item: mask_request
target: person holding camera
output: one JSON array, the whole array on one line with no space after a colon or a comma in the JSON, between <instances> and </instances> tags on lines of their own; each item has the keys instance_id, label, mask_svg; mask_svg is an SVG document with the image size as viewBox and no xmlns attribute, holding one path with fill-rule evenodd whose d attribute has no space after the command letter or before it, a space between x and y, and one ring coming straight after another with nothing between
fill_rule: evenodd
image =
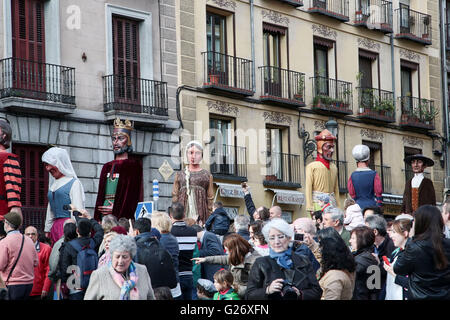
<instances>
[{"instance_id":1,"label":"person holding camera","mask_svg":"<svg viewBox=\"0 0 450 320\"><path fill-rule=\"evenodd\" d=\"M44 231L47 237L51 239L53 245L64 235L64 221L72 217L72 214L69 207L71 204L79 210L84 210L85 196L83 187L75 172L69 157L68 152L64 149L56 147L52 147L45 152L42 156L42 161L46 171L50 173L52 180L49 187L48 194L48 204Z\"/></svg>"},{"instance_id":2,"label":"person holding camera","mask_svg":"<svg viewBox=\"0 0 450 320\"><path fill-rule=\"evenodd\" d=\"M294 233L290 225L282 219L274 218L264 226L263 233L269 244L270 251L269 256L259 257L254 263L250 271L247 288L246 296L246 300L319 300L322 294L322 290L316 278L312 265L307 257L293 253L291 241L294 239Z\"/></svg>"}]
</instances>

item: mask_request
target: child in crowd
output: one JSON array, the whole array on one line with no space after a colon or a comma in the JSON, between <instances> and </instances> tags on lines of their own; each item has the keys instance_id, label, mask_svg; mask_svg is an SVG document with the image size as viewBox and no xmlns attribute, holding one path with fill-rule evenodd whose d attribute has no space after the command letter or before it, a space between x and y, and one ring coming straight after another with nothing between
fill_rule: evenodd
<instances>
[{"instance_id":1,"label":"child in crowd","mask_svg":"<svg viewBox=\"0 0 450 320\"><path fill-rule=\"evenodd\" d=\"M196 289L197 287L197 296L199 300L212 300L217 290L214 285L210 280L206 279L198 279Z\"/></svg>"},{"instance_id":2,"label":"child in crowd","mask_svg":"<svg viewBox=\"0 0 450 320\"><path fill-rule=\"evenodd\" d=\"M234 290L232 286L233 282L234 282L234 278L232 274L229 270L223 269L219 269L214 275L214 285L218 292L214 294L213 300L240 300L238 294Z\"/></svg>"},{"instance_id":3,"label":"child in crowd","mask_svg":"<svg viewBox=\"0 0 450 320\"><path fill-rule=\"evenodd\" d=\"M265 256L269 255L269 247L262 232L258 232L254 234L254 248L261 256Z\"/></svg>"}]
</instances>

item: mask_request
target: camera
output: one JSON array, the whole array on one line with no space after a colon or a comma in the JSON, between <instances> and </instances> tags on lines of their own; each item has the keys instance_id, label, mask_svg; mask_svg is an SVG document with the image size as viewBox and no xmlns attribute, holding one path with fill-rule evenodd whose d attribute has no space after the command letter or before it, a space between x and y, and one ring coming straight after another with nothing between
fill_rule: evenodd
<instances>
[{"instance_id":1,"label":"camera","mask_svg":"<svg viewBox=\"0 0 450 320\"><path fill-rule=\"evenodd\" d=\"M298 233L297 232L294 236L294 240L297 241L303 241L304 239L304 234Z\"/></svg>"},{"instance_id":2,"label":"camera","mask_svg":"<svg viewBox=\"0 0 450 320\"><path fill-rule=\"evenodd\" d=\"M298 297L296 292L293 288L293 284L289 281L285 280L283 282L283 286L281 292L282 296L284 300L297 300Z\"/></svg>"}]
</instances>

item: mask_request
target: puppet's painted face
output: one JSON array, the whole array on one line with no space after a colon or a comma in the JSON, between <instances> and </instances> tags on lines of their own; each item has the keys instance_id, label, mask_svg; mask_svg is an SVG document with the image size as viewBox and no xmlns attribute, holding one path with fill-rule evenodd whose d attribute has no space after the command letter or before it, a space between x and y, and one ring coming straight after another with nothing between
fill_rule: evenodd
<instances>
[{"instance_id":1,"label":"puppet's painted face","mask_svg":"<svg viewBox=\"0 0 450 320\"><path fill-rule=\"evenodd\" d=\"M64 176L57 167L47 163L44 163L44 166L47 172L48 172L56 179L58 179Z\"/></svg>"},{"instance_id":2,"label":"puppet's painted face","mask_svg":"<svg viewBox=\"0 0 450 320\"><path fill-rule=\"evenodd\" d=\"M128 148L128 138L125 134L118 132L114 132L111 137L112 141L113 149L114 154L121 154L127 152Z\"/></svg>"},{"instance_id":3,"label":"puppet's painted face","mask_svg":"<svg viewBox=\"0 0 450 320\"><path fill-rule=\"evenodd\" d=\"M195 146L191 146L187 151L187 156L189 164L191 164L195 165L200 164L203 155L202 150Z\"/></svg>"},{"instance_id":4,"label":"puppet's painted face","mask_svg":"<svg viewBox=\"0 0 450 320\"><path fill-rule=\"evenodd\" d=\"M326 142L322 147L322 155L325 160L331 161L334 151L334 143L332 142Z\"/></svg>"},{"instance_id":5,"label":"puppet's painted face","mask_svg":"<svg viewBox=\"0 0 450 320\"><path fill-rule=\"evenodd\" d=\"M414 173L422 173L425 169L426 167L423 161L422 160L414 159L416 160L412 160L411 163L412 169Z\"/></svg>"}]
</instances>

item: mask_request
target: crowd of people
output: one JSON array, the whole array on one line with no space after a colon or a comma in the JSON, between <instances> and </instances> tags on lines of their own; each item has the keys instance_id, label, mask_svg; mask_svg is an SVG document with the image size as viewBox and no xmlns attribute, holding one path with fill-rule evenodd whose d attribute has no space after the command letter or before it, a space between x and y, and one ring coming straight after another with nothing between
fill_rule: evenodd
<instances>
[{"instance_id":1,"label":"crowd of people","mask_svg":"<svg viewBox=\"0 0 450 320\"><path fill-rule=\"evenodd\" d=\"M225 211L221 202L214 203L214 212L203 226L186 217L184 205L176 201L164 212L153 212L150 218L128 219L107 215L97 222L85 208L63 223L63 234L53 242L34 226L22 226L22 215L11 210L1 222L0 259L0 273L2 282L7 284L7 298L11 300L156 300L349 300L399 300L450 299L450 241L449 237L450 197L446 199L441 209L431 205L420 206L413 215L402 214L393 219L386 219L377 207L368 207L363 210L352 200L345 201L344 211L331 205L325 196L321 200L322 208L309 217L299 218L290 224L281 218L281 208L256 207L244 184L245 199L249 215L238 215L232 220Z\"/></svg>"}]
</instances>

